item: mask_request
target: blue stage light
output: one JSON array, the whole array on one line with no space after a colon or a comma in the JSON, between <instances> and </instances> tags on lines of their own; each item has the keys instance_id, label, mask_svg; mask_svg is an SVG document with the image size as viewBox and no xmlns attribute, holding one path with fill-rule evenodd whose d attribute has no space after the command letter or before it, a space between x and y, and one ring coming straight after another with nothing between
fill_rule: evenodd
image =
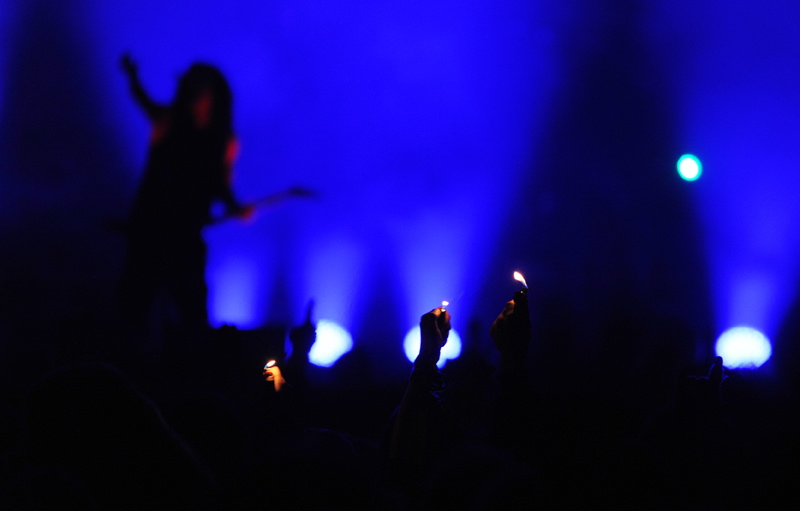
<instances>
[{"instance_id":1,"label":"blue stage light","mask_svg":"<svg viewBox=\"0 0 800 511\"><path fill-rule=\"evenodd\" d=\"M698 179L702 173L702 164L698 158L691 154L685 154L679 158L677 165L677 169L680 176L687 181L694 181Z\"/></svg>"},{"instance_id":2,"label":"blue stage light","mask_svg":"<svg viewBox=\"0 0 800 511\"><path fill-rule=\"evenodd\" d=\"M725 366L731 368L754 369L759 367L770 358L772 351L770 342L764 334L751 327L739 326L725 331L718 339L716 345L716 353L723 358Z\"/></svg>"},{"instance_id":3,"label":"blue stage light","mask_svg":"<svg viewBox=\"0 0 800 511\"><path fill-rule=\"evenodd\" d=\"M444 367L448 360L456 359L461 355L462 343L460 336L456 330L451 329L449 333L447 342L440 352L440 359L437 365L440 368ZM421 340L420 327L416 326L410 330L405 337L403 345L405 354L409 361L413 362L419 354Z\"/></svg>"},{"instance_id":4,"label":"blue stage light","mask_svg":"<svg viewBox=\"0 0 800 511\"><path fill-rule=\"evenodd\" d=\"M322 367L332 367L340 358L351 350L353 346L353 341L351 335L341 326L334 322L326 320L321 320L317 323L316 332L316 340L309 352L309 361L315 365Z\"/></svg>"},{"instance_id":5,"label":"blue stage light","mask_svg":"<svg viewBox=\"0 0 800 511\"><path fill-rule=\"evenodd\" d=\"M251 329L260 326L262 319L258 310L260 302L257 298L258 288L261 283L261 278L259 269L255 263L245 257L232 257L216 264L208 272L207 279L209 283L209 323L216 328L225 325L234 325L242 329Z\"/></svg>"}]
</instances>

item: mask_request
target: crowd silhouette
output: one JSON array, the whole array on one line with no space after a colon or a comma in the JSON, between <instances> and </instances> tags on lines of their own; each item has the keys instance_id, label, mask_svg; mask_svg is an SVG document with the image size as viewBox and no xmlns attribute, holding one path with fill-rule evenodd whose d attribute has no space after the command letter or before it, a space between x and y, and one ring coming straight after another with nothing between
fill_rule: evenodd
<instances>
[{"instance_id":1,"label":"crowd silhouette","mask_svg":"<svg viewBox=\"0 0 800 511\"><path fill-rule=\"evenodd\" d=\"M132 380L115 361L98 357L61 364L37 380L25 393L19 407L4 402L2 440L3 509L140 509L150 506L173 509L236 509L270 507L285 509L510 509L638 507L665 509L738 509L771 502L773 508L788 508L797 492L790 464L797 454L796 434L768 422L783 415L739 391L733 403L723 390L733 381L739 387L748 383L716 357L705 376L684 371L674 379L675 398L633 431L614 440L602 429L615 421L613 409L598 419L578 402L556 402L530 384L531 319L527 293L517 291L488 330L500 358L496 368L473 360L465 367L436 368L450 329L451 313L441 306L421 315L421 346L402 394L396 395L382 427L365 436L358 423L366 419L342 405L343 417L328 416L329 428L313 411L333 395L307 382L308 350L316 335L311 318L286 333L294 353L287 360L282 352L261 370L258 356L224 357L211 355L214 363L182 371L168 365ZM218 330L217 349L245 354L243 332L229 326ZM377 399L381 396L349 388L336 399Z\"/></svg>"}]
</instances>

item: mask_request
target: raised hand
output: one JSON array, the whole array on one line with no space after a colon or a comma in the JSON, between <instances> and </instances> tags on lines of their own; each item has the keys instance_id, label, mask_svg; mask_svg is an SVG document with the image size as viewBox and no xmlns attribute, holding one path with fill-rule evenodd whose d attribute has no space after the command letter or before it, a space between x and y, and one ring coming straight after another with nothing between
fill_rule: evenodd
<instances>
[{"instance_id":1,"label":"raised hand","mask_svg":"<svg viewBox=\"0 0 800 511\"><path fill-rule=\"evenodd\" d=\"M279 366L272 360L265 365L262 374L265 377L266 381L273 382L275 391L280 392L286 383L286 381L283 377Z\"/></svg>"},{"instance_id":2,"label":"raised hand","mask_svg":"<svg viewBox=\"0 0 800 511\"><path fill-rule=\"evenodd\" d=\"M516 371L524 370L531 333L531 327L527 296L526 292L519 291L515 294L514 299L506 303L505 307L495 320L490 329L490 333L501 355L503 368Z\"/></svg>"},{"instance_id":3,"label":"raised hand","mask_svg":"<svg viewBox=\"0 0 800 511\"><path fill-rule=\"evenodd\" d=\"M439 361L441 348L446 344L450 329L450 316L448 311L442 307L438 307L422 316L420 322L420 331L421 337L420 352L417 358L417 362L431 363L435 364Z\"/></svg>"},{"instance_id":4,"label":"raised hand","mask_svg":"<svg viewBox=\"0 0 800 511\"><path fill-rule=\"evenodd\" d=\"M302 324L290 329L289 334L289 339L293 346L294 353L299 354L305 354L306 357L316 339L316 325L312 322L312 317L314 305L314 301L312 300L308 303L306 318Z\"/></svg>"}]
</instances>

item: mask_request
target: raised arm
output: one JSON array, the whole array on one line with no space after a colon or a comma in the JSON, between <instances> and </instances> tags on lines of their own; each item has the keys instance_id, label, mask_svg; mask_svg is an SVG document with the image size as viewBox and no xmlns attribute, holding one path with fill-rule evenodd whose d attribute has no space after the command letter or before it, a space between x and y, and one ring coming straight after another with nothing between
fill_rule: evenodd
<instances>
[{"instance_id":1,"label":"raised arm","mask_svg":"<svg viewBox=\"0 0 800 511\"><path fill-rule=\"evenodd\" d=\"M493 440L498 447L509 449L524 458L531 454L535 435L535 426L534 413L537 399L528 387L527 374L527 364L528 348L531 336L531 325L528 304L528 297L525 291L516 292L513 300L508 302L491 327L490 333L501 356L500 370L498 375L499 383L493 418Z\"/></svg>"},{"instance_id":2,"label":"raised arm","mask_svg":"<svg viewBox=\"0 0 800 511\"><path fill-rule=\"evenodd\" d=\"M138 74L138 65L127 52L121 58L121 66L128 79L130 89L133 96L138 105L142 108L150 121L154 122L160 118L166 112L167 107L154 101L144 88Z\"/></svg>"},{"instance_id":3,"label":"raised arm","mask_svg":"<svg viewBox=\"0 0 800 511\"><path fill-rule=\"evenodd\" d=\"M446 344L450 328L450 315L444 308L436 308L422 316L420 321L421 337L420 352L413 365L412 372L393 425L390 449L390 461L396 477L400 478L401 484L414 484L425 470L424 466L431 457L431 450L435 449L432 431L441 428L440 417L436 410L439 404L432 392L438 389L441 377L436 365L439 360L441 348Z\"/></svg>"}]
</instances>

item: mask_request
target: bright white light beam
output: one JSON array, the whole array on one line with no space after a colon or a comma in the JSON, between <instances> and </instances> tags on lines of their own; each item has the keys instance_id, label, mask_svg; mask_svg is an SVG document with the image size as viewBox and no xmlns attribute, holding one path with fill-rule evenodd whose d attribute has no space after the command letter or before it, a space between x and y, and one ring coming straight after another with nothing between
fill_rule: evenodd
<instances>
[{"instance_id":1,"label":"bright white light beam","mask_svg":"<svg viewBox=\"0 0 800 511\"><path fill-rule=\"evenodd\" d=\"M441 350L440 357L437 367L442 368L448 361L459 357L461 353L462 343L460 336L454 329L450 329L447 342ZM410 330L405 337L403 345L405 354L409 361L413 362L419 354L421 342L421 336L420 327L416 326Z\"/></svg>"},{"instance_id":2,"label":"bright white light beam","mask_svg":"<svg viewBox=\"0 0 800 511\"><path fill-rule=\"evenodd\" d=\"M316 340L309 352L309 361L315 365L322 367L332 367L340 358L351 350L353 346L352 336L341 326L334 322L327 320L321 320L317 323L316 330Z\"/></svg>"},{"instance_id":3,"label":"bright white light beam","mask_svg":"<svg viewBox=\"0 0 800 511\"><path fill-rule=\"evenodd\" d=\"M772 353L771 343L764 334L753 328L744 326L738 326L727 330L719 337L716 343L716 354L722 357L724 365L729 368L752 369L758 368L768 360Z\"/></svg>"}]
</instances>

